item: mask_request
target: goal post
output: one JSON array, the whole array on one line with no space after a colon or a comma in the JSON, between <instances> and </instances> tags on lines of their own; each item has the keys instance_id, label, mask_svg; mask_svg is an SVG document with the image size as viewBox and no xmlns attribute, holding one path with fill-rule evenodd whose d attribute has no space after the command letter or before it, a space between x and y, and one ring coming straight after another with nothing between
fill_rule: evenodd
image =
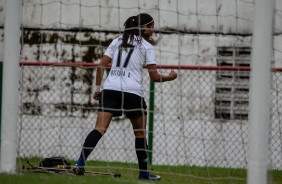
<instances>
[{"instance_id":1,"label":"goal post","mask_svg":"<svg viewBox=\"0 0 282 184\"><path fill-rule=\"evenodd\" d=\"M250 106L249 136L249 146L248 169L248 184L266 184L268 181L268 173L269 165L268 161L269 146L270 120L271 98L270 99L271 91L271 70L273 54L273 8L274 0L256 0L256 6L254 22L254 28L252 48L251 71Z\"/></svg>"},{"instance_id":2,"label":"goal post","mask_svg":"<svg viewBox=\"0 0 282 184\"><path fill-rule=\"evenodd\" d=\"M4 13L5 11L4 36L4 51L3 74L2 103L1 132L1 155L0 172L7 172L16 173L17 144L17 130L18 116L19 77L20 69L19 65L20 57L20 33L21 19L22 5L21 0L5 0Z\"/></svg>"}]
</instances>

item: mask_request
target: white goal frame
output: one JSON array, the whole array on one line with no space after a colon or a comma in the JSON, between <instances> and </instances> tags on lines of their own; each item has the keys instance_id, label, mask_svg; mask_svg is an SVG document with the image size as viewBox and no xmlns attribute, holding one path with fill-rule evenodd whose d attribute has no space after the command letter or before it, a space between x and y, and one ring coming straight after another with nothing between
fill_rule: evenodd
<instances>
[{"instance_id":1,"label":"white goal frame","mask_svg":"<svg viewBox=\"0 0 282 184\"><path fill-rule=\"evenodd\" d=\"M250 107L249 134L249 141L248 139L249 146L248 169L248 184L266 184L268 181L268 153L270 121L270 105L271 101L270 97L271 79L271 71L273 40L272 41L273 29L273 10L274 0L256 0L256 7L254 23L254 28L252 48L251 69Z\"/></svg>"},{"instance_id":2,"label":"white goal frame","mask_svg":"<svg viewBox=\"0 0 282 184\"><path fill-rule=\"evenodd\" d=\"M22 4L21 0L5 0L5 6L4 10L5 14L4 31L4 48L3 77L2 108L1 131L1 171L2 172L16 173L17 144L17 124L18 120L17 116L18 104L18 96L19 82L20 68L19 64L20 58L20 33Z\"/></svg>"}]
</instances>

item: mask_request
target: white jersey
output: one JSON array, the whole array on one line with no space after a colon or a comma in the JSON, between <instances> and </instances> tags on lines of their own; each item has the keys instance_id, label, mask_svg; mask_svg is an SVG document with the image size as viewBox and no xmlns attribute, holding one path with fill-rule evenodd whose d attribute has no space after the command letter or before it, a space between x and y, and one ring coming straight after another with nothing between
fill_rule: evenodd
<instances>
[{"instance_id":1,"label":"white jersey","mask_svg":"<svg viewBox=\"0 0 282 184\"><path fill-rule=\"evenodd\" d=\"M104 54L108 56L112 59L112 64L111 69L103 85L103 89L108 89L113 90L122 91L135 94L143 97L143 86L142 88L143 75L142 73L144 64L156 64L155 57L155 51L153 46L148 42L144 39L136 36L135 35L133 43L129 43L133 46L126 49L120 47L122 43L122 37L119 37L113 40L109 46Z\"/></svg>"}]
</instances>

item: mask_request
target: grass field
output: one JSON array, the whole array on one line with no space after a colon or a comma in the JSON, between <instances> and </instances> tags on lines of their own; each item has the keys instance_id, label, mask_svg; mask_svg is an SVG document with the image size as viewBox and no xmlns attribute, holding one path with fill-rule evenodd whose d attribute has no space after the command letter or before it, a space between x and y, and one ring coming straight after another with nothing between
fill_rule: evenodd
<instances>
[{"instance_id":1,"label":"grass field","mask_svg":"<svg viewBox=\"0 0 282 184\"><path fill-rule=\"evenodd\" d=\"M246 178L246 170L244 169L209 168L203 167L170 166L153 166L154 170L153 173L158 174L162 176L162 180L157 182L149 181L143 181L137 179L138 174L137 165L130 163L119 163L97 162L88 162L88 167L86 169L100 172L115 173L121 173L121 178L116 178L112 176L103 176L87 174L83 176L78 176L71 174L42 173L24 172L20 172L17 174L0 174L0 183L7 184L56 184L93 184L139 184L154 183L165 184L172 184L174 183L181 184L242 184L247 183ZM271 174L273 184L282 184L282 171L272 171ZM22 163L26 166L26 159L22 159L19 165L19 168L23 167ZM32 159L31 162L38 166L39 160L37 159ZM70 161L71 165L73 165L74 161Z\"/></svg>"}]
</instances>

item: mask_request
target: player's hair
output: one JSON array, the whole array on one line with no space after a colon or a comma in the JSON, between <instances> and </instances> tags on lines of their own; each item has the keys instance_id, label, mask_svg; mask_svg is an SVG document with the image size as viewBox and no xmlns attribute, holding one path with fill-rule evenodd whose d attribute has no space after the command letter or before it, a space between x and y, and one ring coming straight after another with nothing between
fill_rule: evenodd
<instances>
[{"instance_id":1,"label":"player's hair","mask_svg":"<svg viewBox=\"0 0 282 184\"><path fill-rule=\"evenodd\" d=\"M143 31L142 27L146 26L150 26L155 23L154 22L153 18L148 14L144 13L141 13L136 16L132 16L127 19L124 24L125 29L122 37L122 42L121 46L125 48L129 46L128 44L128 40L129 38L131 43L132 42L134 38L134 35L143 37L144 39L153 45L156 45L156 42L150 37L144 34Z\"/></svg>"}]
</instances>

